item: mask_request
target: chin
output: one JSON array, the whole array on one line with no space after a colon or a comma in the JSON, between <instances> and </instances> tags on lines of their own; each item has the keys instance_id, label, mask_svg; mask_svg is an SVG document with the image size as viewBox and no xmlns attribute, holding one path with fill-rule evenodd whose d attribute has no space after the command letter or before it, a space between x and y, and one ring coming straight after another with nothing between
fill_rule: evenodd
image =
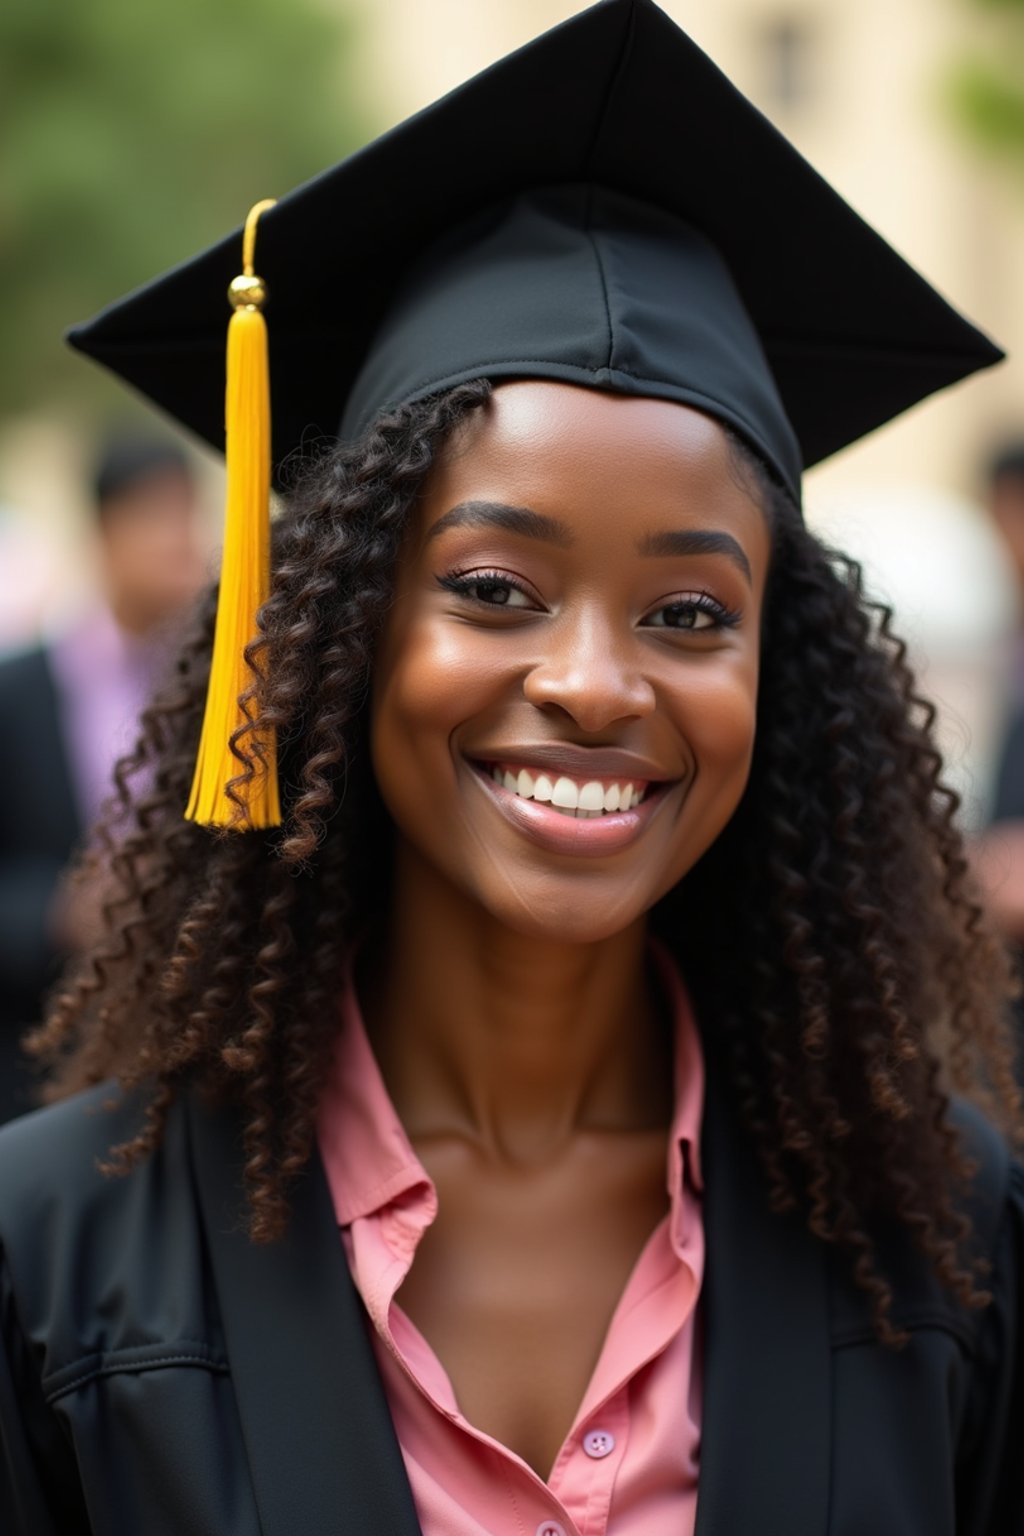
<instances>
[{"instance_id":1,"label":"chin","mask_svg":"<svg viewBox=\"0 0 1024 1536\"><path fill-rule=\"evenodd\" d=\"M501 898L481 901L492 918L511 931L540 941L584 945L606 941L633 926L656 902L654 895L649 902L611 898L607 893L595 893L591 900L577 889L568 892L524 893L503 893Z\"/></svg>"}]
</instances>

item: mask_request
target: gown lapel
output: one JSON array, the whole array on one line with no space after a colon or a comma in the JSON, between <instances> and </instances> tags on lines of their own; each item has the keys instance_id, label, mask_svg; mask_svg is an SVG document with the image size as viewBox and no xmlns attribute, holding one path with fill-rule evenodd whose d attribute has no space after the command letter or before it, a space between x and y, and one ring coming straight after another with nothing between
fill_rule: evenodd
<instances>
[{"instance_id":1,"label":"gown lapel","mask_svg":"<svg viewBox=\"0 0 1024 1536\"><path fill-rule=\"evenodd\" d=\"M364 1536L421 1536L413 1500L359 1302L339 1238L325 1178L317 1156L294 1190L291 1222L285 1239L265 1246L251 1244L242 1226L241 1162L229 1117L205 1113L193 1103L190 1110L199 1194L262 1536Z\"/></svg>"},{"instance_id":2,"label":"gown lapel","mask_svg":"<svg viewBox=\"0 0 1024 1536\"><path fill-rule=\"evenodd\" d=\"M824 1245L797 1220L772 1214L766 1203L763 1175L753 1153L714 1084L710 1075L703 1132L704 1196L707 1254L704 1290L704 1403L696 1536L827 1536L831 1443L831 1363Z\"/></svg>"}]
</instances>

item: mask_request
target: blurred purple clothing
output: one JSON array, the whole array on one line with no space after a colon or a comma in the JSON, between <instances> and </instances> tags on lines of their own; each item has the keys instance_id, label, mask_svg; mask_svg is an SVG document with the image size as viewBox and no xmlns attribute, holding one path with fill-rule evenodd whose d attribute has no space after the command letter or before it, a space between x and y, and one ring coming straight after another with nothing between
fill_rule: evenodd
<instances>
[{"instance_id":1,"label":"blurred purple clothing","mask_svg":"<svg viewBox=\"0 0 1024 1536\"><path fill-rule=\"evenodd\" d=\"M140 712L148 700L164 650L159 641L129 635L120 628L107 608L94 608L52 642L50 652L52 671L58 694L60 718L72 780L83 825L90 826L113 787L112 773L116 761L134 745Z\"/></svg>"}]
</instances>

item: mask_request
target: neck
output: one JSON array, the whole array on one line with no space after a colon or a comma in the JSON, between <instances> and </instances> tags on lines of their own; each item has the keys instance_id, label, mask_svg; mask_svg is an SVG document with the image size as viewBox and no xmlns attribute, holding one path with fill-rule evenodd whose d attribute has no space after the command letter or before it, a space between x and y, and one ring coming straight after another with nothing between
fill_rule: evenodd
<instances>
[{"instance_id":1,"label":"neck","mask_svg":"<svg viewBox=\"0 0 1024 1536\"><path fill-rule=\"evenodd\" d=\"M406 848L399 847L385 962L375 963L371 949L361 991L375 1049L398 1112L411 1137L450 1133L468 1138L497 1157L524 1163L549 1159L578 1132L586 1130L641 1130L668 1123L671 1102L668 1041L652 997L645 966L645 931L642 919L621 933L594 943L574 944L517 933L499 923Z\"/></svg>"}]
</instances>

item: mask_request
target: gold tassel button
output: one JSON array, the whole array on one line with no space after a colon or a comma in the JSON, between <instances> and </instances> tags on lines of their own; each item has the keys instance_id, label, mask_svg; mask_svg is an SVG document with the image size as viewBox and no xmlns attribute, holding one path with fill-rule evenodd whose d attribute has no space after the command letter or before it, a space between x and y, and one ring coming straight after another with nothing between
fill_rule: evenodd
<instances>
[{"instance_id":1,"label":"gold tassel button","mask_svg":"<svg viewBox=\"0 0 1024 1536\"><path fill-rule=\"evenodd\" d=\"M262 828L280 824L276 743L271 732L251 732L244 742L256 768L252 778L236 787L244 816L226 789L242 768L230 747L230 738L248 719L239 701L254 683L254 673L245 660L244 650L257 636L256 615L270 592L270 504L271 436L267 331L261 308L267 297L266 286L253 270L257 219L274 201L266 200L253 207L246 222L243 249L243 273L231 282L228 297L234 310L228 328L225 424L227 471L224 547L209 684L194 778L185 817L205 825Z\"/></svg>"},{"instance_id":2,"label":"gold tassel button","mask_svg":"<svg viewBox=\"0 0 1024 1536\"><path fill-rule=\"evenodd\" d=\"M267 297L267 289L262 279L255 275L243 273L234 278L229 286L228 293L229 301L234 309L249 307L262 309Z\"/></svg>"}]
</instances>

